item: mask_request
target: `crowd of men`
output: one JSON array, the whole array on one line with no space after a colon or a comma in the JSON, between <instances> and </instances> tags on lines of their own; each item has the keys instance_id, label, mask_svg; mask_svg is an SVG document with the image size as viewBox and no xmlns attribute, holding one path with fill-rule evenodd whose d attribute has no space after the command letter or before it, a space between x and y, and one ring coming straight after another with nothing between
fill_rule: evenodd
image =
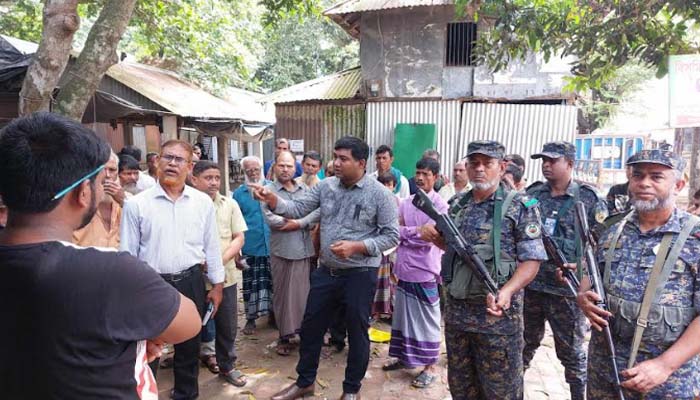
<instances>
[{"instance_id":1,"label":"crowd of men","mask_svg":"<svg viewBox=\"0 0 700 400\"><path fill-rule=\"evenodd\" d=\"M16 119L0 132L0 317L15 324L1 335L0 387L7 398L157 398L158 369L174 368L173 399L197 399L200 364L234 387L246 386L246 376L237 369L238 291L242 291L246 335L255 335L261 315L278 331L277 355L298 355L296 381L273 395L272 400L290 400L313 394L325 335L338 352L349 344L342 399L358 400L369 359L369 326L374 318L391 320L391 339L384 370L419 369L409 384L421 390L435 384L442 340L447 348L448 384L453 399L523 399L523 377L549 325L572 399L676 399L693 399L700 395L700 302L700 191L686 212L675 205L684 184L685 160L667 150L642 150L627 160L628 183L612 188L604 200L592 187L572 179L576 150L569 142L550 142L529 158L541 161L542 181L525 184L525 159L495 141L472 141L465 156L452 167L452 181L443 173L436 150L426 150L409 178L393 166L394 151L384 144L374 151L376 172L367 173L370 150L364 141L347 135L334 144L332 163L326 164L317 151L308 151L299 162L285 139L278 139L272 161L248 155L241 162L246 181L229 196L220 194L223 176L216 163L208 160L203 146L172 139L145 157L147 171L141 171L141 152L130 145L115 153L88 128L53 114L39 113ZM602 288L592 286L591 261L600 268ZM477 258L496 287L491 289L472 261ZM543 240L553 241L565 263L558 262ZM468 258L453 236L461 236L475 256ZM457 231L436 224L436 215L445 215ZM610 331L615 354L611 355L604 329ZM597 239L594 248L584 246L591 232ZM584 223L575 216L582 204ZM437 214L424 212L426 201ZM583 343L592 326L589 348Z\"/></svg>"}]
</instances>

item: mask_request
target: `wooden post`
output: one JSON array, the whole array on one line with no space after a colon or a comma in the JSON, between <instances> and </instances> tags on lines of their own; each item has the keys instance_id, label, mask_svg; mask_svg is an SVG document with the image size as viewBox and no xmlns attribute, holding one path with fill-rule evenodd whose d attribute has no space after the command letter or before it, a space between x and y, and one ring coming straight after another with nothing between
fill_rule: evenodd
<instances>
[{"instance_id":1,"label":"wooden post","mask_svg":"<svg viewBox=\"0 0 700 400\"><path fill-rule=\"evenodd\" d=\"M162 117L163 133L165 137L165 141L174 139L178 139L178 125L177 116L171 115L166 115Z\"/></svg>"},{"instance_id":2,"label":"wooden post","mask_svg":"<svg viewBox=\"0 0 700 400\"><path fill-rule=\"evenodd\" d=\"M229 167L229 156L230 152L229 148L230 144L230 137L226 136L217 136L217 149L218 165L221 172L221 184L220 193L224 196L229 196L229 191L230 187L229 180L230 179L229 174L230 174Z\"/></svg>"}]
</instances>

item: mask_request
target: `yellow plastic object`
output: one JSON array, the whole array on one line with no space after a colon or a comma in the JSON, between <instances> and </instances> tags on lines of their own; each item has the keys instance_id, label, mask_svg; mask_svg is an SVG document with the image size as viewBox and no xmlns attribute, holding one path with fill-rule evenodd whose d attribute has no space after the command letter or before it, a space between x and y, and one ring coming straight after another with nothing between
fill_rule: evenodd
<instances>
[{"instance_id":1,"label":"yellow plastic object","mask_svg":"<svg viewBox=\"0 0 700 400\"><path fill-rule=\"evenodd\" d=\"M372 342L379 343L385 343L390 341L391 337L391 333L370 327L368 331L370 341Z\"/></svg>"}]
</instances>

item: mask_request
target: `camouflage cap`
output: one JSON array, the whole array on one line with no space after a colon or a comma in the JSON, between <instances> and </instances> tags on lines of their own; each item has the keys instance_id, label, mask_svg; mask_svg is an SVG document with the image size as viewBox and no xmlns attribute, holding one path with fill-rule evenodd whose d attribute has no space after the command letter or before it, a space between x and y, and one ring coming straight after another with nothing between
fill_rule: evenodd
<instances>
[{"instance_id":1,"label":"camouflage cap","mask_svg":"<svg viewBox=\"0 0 700 400\"><path fill-rule=\"evenodd\" d=\"M576 147L572 143L564 141L558 141L554 142L544 143L542 152L531 155L531 159L536 159L544 157L552 158L557 159L555 158L566 157L573 160L576 156Z\"/></svg>"},{"instance_id":2,"label":"camouflage cap","mask_svg":"<svg viewBox=\"0 0 700 400\"><path fill-rule=\"evenodd\" d=\"M655 150L643 150L636 153L627 159L626 166L642 163L650 163L664 165L670 168L683 172L687 163L682 157L671 151L654 149Z\"/></svg>"},{"instance_id":3,"label":"camouflage cap","mask_svg":"<svg viewBox=\"0 0 700 400\"><path fill-rule=\"evenodd\" d=\"M505 156L505 148L500 142L488 140L481 140L477 141L473 141L468 144L467 153L465 158L470 156L473 154L483 154L492 158L503 159Z\"/></svg>"}]
</instances>

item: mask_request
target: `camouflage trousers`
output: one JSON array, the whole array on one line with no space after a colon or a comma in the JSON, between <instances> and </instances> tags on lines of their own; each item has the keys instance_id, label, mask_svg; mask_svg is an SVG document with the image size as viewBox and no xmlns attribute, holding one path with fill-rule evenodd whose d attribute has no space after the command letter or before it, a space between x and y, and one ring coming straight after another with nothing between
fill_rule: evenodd
<instances>
[{"instance_id":1,"label":"camouflage trousers","mask_svg":"<svg viewBox=\"0 0 700 400\"><path fill-rule=\"evenodd\" d=\"M576 301L572 298L525 289L524 306L524 338L523 363L526 371L531 361L544 336L545 328L545 321L549 322L553 334L556 354L565 369L565 380L569 384L572 400L583 400L585 396L587 373L587 358L583 343L587 327L585 316L578 307Z\"/></svg>"},{"instance_id":2,"label":"camouflage trousers","mask_svg":"<svg viewBox=\"0 0 700 400\"><path fill-rule=\"evenodd\" d=\"M523 382L522 353L523 341L520 332L514 335L501 335L466 332L458 329L452 325L445 324L445 335L448 363L448 383L453 400L470 400L485 399L514 400L523 398Z\"/></svg>"}]
</instances>

